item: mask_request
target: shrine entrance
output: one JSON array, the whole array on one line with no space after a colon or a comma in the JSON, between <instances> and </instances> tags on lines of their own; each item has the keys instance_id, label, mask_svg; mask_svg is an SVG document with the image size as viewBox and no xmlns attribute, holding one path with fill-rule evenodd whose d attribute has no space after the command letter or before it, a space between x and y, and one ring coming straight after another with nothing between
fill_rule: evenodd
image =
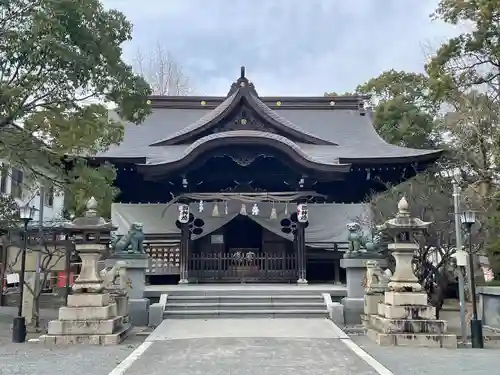
<instances>
[{"instance_id":1,"label":"shrine entrance","mask_svg":"<svg viewBox=\"0 0 500 375\"><path fill-rule=\"evenodd\" d=\"M238 215L223 228L225 251L229 253L233 253L240 251L246 252L251 251L258 253L262 250L262 236L264 229L257 223L246 216L242 215Z\"/></svg>"},{"instance_id":2,"label":"shrine entrance","mask_svg":"<svg viewBox=\"0 0 500 375\"><path fill-rule=\"evenodd\" d=\"M240 283L253 282L295 282L297 278L297 270L296 255L293 250L293 242L279 236L263 228L249 217L244 215L238 215L218 231L194 241L189 263L189 276L193 281L202 282L236 282Z\"/></svg>"}]
</instances>

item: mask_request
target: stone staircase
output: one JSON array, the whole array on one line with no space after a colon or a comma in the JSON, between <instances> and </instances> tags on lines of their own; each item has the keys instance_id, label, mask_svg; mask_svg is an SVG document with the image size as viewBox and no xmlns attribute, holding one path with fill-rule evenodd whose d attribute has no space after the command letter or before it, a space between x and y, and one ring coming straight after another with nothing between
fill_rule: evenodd
<instances>
[{"instance_id":1,"label":"stone staircase","mask_svg":"<svg viewBox=\"0 0 500 375\"><path fill-rule=\"evenodd\" d=\"M171 292L165 297L163 319L182 319L235 318L243 318L247 317L256 318L318 318L327 317L328 313L324 299L321 293L305 289L300 291L272 290L246 290L225 290L201 291L197 292L188 290Z\"/></svg>"}]
</instances>

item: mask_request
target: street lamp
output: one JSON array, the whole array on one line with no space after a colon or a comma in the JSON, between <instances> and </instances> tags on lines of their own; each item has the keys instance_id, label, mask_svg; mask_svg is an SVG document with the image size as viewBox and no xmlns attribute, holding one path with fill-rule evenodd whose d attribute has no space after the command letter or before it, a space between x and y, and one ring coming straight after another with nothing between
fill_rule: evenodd
<instances>
[{"instance_id":1,"label":"street lamp","mask_svg":"<svg viewBox=\"0 0 500 375\"><path fill-rule=\"evenodd\" d=\"M24 225L23 238L23 243L19 281L19 286L20 290L19 293L18 312L17 317L14 318L13 323L12 341L15 343L21 343L26 341L26 330L25 317L23 317L23 298L25 274L26 262L26 256L28 244L28 223L33 219L35 208L28 205L26 205L19 208L19 216Z\"/></svg>"},{"instance_id":2,"label":"street lamp","mask_svg":"<svg viewBox=\"0 0 500 375\"><path fill-rule=\"evenodd\" d=\"M470 287L472 303L473 313L471 320L471 338L472 348L483 348L484 346L483 340L482 323L477 314L477 306L475 286L474 267L474 259L472 249L472 227L476 222L475 212L471 211L465 211L460 215L460 220L467 232L469 240L469 250L468 255L469 261Z\"/></svg>"}]
</instances>

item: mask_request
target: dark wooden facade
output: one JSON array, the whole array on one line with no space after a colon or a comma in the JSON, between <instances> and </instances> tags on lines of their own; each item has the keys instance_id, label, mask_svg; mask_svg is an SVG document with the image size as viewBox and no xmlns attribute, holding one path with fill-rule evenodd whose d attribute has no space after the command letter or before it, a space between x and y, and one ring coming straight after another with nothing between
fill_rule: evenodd
<instances>
[{"instance_id":1,"label":"dark wooden facade","mask_svg":"<svg viewBox=\"0 0 500 375\"><path fill-rule=\"evenodd\" d=\"M440 151L412 150L386 144L374 131L369 114L363 105L365 97L308 98L260 97L242 69L242 75L231 87L227 97L151 97L153 115L141 126L127 125L123 144L95 158L94 163L111 162L118 168L117 184L120 189L119 201L129 203L167 202L186 193L202 193L313 192L291 203L335 202L354 203L363 201L370 191L381 191L388 183L398 183L416 174L439 156ZM152 266L150 270L151 280L167 275L189 282L294 282L298 280L340 281L342 277L338 262L346 245L340 241L323 250L317 243L314 249L306 246L305 225L298 225L292 242L266 230L242 216L237 216L233 221L195 241L191 240L188 224L181 226L181 233L147 233ZM188 199L179 199L177 203L189 203Z\"/></svg>"}]
</instances>

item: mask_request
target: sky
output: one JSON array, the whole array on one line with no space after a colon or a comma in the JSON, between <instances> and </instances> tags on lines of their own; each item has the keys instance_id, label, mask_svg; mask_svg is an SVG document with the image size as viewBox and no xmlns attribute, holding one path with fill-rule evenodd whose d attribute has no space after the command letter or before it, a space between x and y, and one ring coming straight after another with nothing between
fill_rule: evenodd
<instances>
[{"instance_id":1,"label":"sky","mask_svg":"<svg viewBox=\"0 0 500 375\"><path fill-rule=\"evenodd\" d=\"M436 7L438 0L174 0L103 0L105 7L121 10L134 25L133 40L124 46L125 60L132 62L137 50L147 53L159 43L182 65L191 82L193 93L199 95L226 95L232 82L240 76L240 66L245 65L247 78L252 81L260 95L323 95L326 91L346 92L389 69L412 71L422 71L427 54L448 38L456 34L457 30L440 22L432 21L429 16Z\"/></svg>"}]
</instances>

